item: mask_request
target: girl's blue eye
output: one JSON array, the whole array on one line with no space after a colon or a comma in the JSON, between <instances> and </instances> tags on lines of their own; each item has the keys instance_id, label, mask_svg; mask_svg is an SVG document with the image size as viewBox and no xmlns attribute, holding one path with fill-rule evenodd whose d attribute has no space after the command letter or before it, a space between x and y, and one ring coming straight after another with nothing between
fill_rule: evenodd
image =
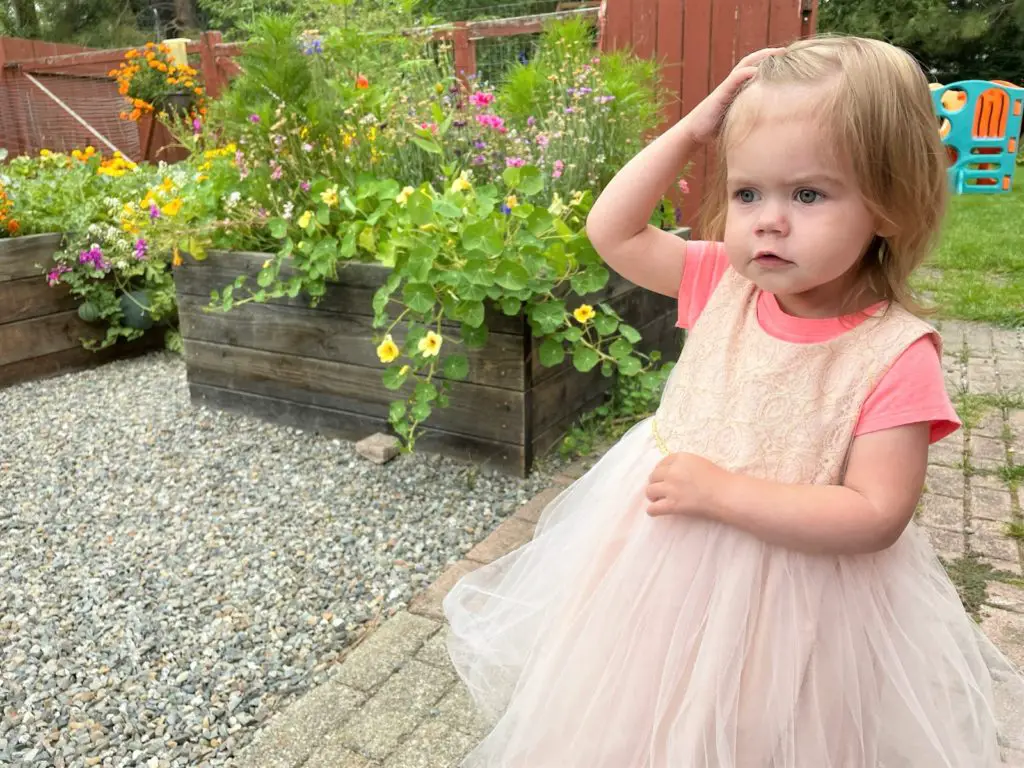
<instances>
[{"instance_id":1,"label":"girl's blue eye","mask_svg":"<svg viewBox=\"0 0 1024 768\"><path fill-rule=\"evenodd\" d=\"M817 191L810 189L801 189L797 191L796 196L798 201L805 204L811 204L822 198L822 195Z\"/></svg>"},{"instance_id":2,"label":"girl's blue eye","mask_svg":"<svg viewBox=\"0 0 1024 768\"><path fill-rule=\"evenodd\" d=\"M737 199L744 203L751 203L755 201L756 197L756 193L750 189L741 189L736 192Z\"/></svg>"}]
</instances>

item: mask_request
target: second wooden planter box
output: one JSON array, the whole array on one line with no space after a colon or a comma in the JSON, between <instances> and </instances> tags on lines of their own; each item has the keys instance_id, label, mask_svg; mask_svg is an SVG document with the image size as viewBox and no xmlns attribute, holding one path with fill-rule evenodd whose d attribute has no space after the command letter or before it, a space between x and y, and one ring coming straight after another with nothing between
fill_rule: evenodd
<instances>
[{"instance_id":1,"label":"second wooden planter box","mask_svg":"<svg viewBox=\"0 0 1024 768\"><path fill-rule=\"evenodd\" d=\"M50 286L43 272L53 264L53 255L61 246L62 234L45 234L0 240L0 387L47 377L93 366L118 358L135 355L155 347L154 339L150 338L129 344L118 344L97 352L84 349L81 339L100 335L100 331L80 319L77 312L78 303L66 285Z\"/></svg>"},{"instance_id":2,"label":"second wooden planter box","mask_svg":"<svg viewBox=\"0 0 1024 768\"><path fill-rule=\"evenodd\" d=\"M387 268L369 265L349 265L314 309L304 297L239 306L226 313L205 311L212 289L221 289L242 273L255 277L268 254L212 251L204 262L188 262L176 271L179 313L192 401L234 410L296 427L358 440L375 432L390 432L387 417L390 402L406 395L386 390L381 381L382 364L376 359L371 297L388 276ZM486 348L469 351L470 373L466 381L453 382L450 407L433 412L416 447L498 466L525 477L535 458L553 446L584 411L598 405L613 382L597 370L581 375L569 361L555 368L541 367L526 318L488 311L489 338ZM642 350L658 349L674 360L681 347L682 333L675 327L676 301L639 289L615 276L590 302L606 301L643 335Z\"/></svg>"}]
</instances>

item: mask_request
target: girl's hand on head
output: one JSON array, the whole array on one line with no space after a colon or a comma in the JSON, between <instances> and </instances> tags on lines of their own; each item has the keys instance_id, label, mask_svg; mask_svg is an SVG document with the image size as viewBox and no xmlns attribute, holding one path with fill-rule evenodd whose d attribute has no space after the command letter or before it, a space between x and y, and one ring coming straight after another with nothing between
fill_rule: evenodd
<instances>
[{"instance_id":1,"label":"girl's hand on head","mask_svg":"<svg viewBox=\"0 0 1024 768\"><path fill-rule=\"evenodd\" d=\"M645 494L651 503L646 512L651 516L674 515L704 516L711 512L715 504L716 491L726 479L728 472L700 456L686 453L675 453L662 459L651 474Z\"/></svg>"},{"instance_id":2,"label":"girl's hand on head","mask_svg":"<svg viewBox=\"0 0 1024 768\"><path fill-rule=\"evenodd\" d=\"M692 140L701 144L709 142L717 135L726 111L745 82L756 73L758 64L767 57L784 52L786 48L765 48L750 54L742 59L729 74L701 103L685 116Z\"/></svg>"}]
</instances>

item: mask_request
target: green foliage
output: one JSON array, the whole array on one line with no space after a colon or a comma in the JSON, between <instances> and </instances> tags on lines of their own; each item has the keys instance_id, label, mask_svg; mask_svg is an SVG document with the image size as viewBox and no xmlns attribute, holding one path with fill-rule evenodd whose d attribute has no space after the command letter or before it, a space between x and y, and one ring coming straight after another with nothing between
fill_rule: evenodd
<instances>
[{"instance_id":1,"label":"green foliage","mask_svg":"<svg viewBox=\"0 0 1024 768\"><path fill-rule=\"evenodd\" d=\"M583 223L596 195L617 164L634 153L645 129L657 123L657 93L652 67L616 54L606 66L586 45L578 22L552 26L543 42L554 49L523 69L545 78L535 91L519 82L497 91L478 84L465 89L451 73L450 48L387 31L370 34L353 26L299 35L294 19L261 18L240 62L244 72L210 114L201 136L179 135L194 151L178 214L147 224L147 235L162 248L200 255L211 246L271 252L255 278L243 275L211 296L211 308L225 312L241 304L301 295L316 304L350 262L375 263L392 269L388 279L372 300L384 386L401 396L391 405L391 422L410 450L433 411L448 406L451 383L470 375L467 350L484 346L488 338L487 309L526 316L540 343L542 363L553 366L569 359L578 370L642 377L652 361L635 348L641 337L606 305L580 304L604 287L610 275L586 237ZM597 127L608 119L619 125L609 131Z\"/></svg>"},{"instance_id":2,"label":"green foliage","mask_svg":"<svg viewBox=\"0 0 1024 768\"><path fill-rule=\"evenodd\" d=\"M909 50L943 83L959 79L1002 79L1024 84L1024 0L975 0L967 3L953 0L820 0L818 30L884 39Z\"/></svg>"},{"instance_id":3,"label":"green foliage","mask_svg":"<svg viewBox=\"0 0 1024 768\"><path fill-rule=\"evenodd\" d=\"M38 158L18 157L9 162L3 182L14 205L14 213L21 225L20 234L64 232L64 241L52 264L44 266L50 285L65 284L80 301L79 317L98 326L98 335L82 340L87 348L105 348L121 339L134 340L155 323L173 320L176 310L170 255L152 251L139 237L131 212L138 213L143 200L167 199L173 211L174 176L188 171L175 168L163 182L156 167L137 166L119 157L103 159L89 148L84 152L75 151L72 156L47 152Z\"/></svg>"}]
</instances>

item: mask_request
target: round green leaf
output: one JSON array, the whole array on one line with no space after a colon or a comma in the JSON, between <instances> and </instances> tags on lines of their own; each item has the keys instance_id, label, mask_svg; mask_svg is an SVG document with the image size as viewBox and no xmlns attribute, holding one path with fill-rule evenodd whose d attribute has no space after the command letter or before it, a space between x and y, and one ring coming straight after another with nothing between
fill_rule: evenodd
<instances>
[{"instance_id":1,"label":"round green leaf","mask_svg":"<svg viewBox=\"0 0 1024 768\"><path fill-rule=\"evenodd\" d=\"M407 283L403 289L403 298L407 306L415 312L422 313L427 313L433 309L435 302L435 293L433 288L429 284L421 283Z\"/></svg>"},{"instance_id":2,"label":"round green leaf","mask_svg":"<svg viewBox=\"0 0 1024 768\"><path fill-rule=\"evenodd\" d=\"M617 319L606 315L599 315L594 318L594 324L599 334L606 336L614 333L619 324Z\"/></svg>"},{"instance_id":3,"label":"round green leaf","mask_svg":"<svg viewBox=\"0 0 1024 768\"><path fill-rule=\"evenodd\" d=\"M398 365L387 368L384 372L382 378L384 386L390 390L398 390L403 384L406 377L400 373L401 369Z\"/></svg>"},{"instance_id":4,"label":"round green leaf","mask_svg":"<svg viewBox=\"0 0 1024 768\"><path fill-rule=\"evenodd\" d=\"M542 365L546 367L552 367L561 364L565 358L565 351L562 342L549 338L543 341L539 350L539 358Z\"/></svg>"},{"instance_id":5,"label":"round green leaf","mask_svg":"<svg viewBox=\"0 0 1024 768\"><path fill-rule=\"evenodd\" d=\"M635 376L643 371L641 363L636 357L631 356L619 360L619 372L626 376Z\"/></svg>"},{"instance_id":6,"label":"round green leaf","mask_svg":"<svg viewBox=\"0 0 1024 768\"><path fill-rule=\"evenodd\" d=\"M426 421L430 416L432 412L432 408L430 403L416 403L410 410L411 416L418 422Z\"/></svg>"},{"instance_id":7,"label":"round green leaf","mask_svg":"<svg viewBox=\"0 0 1024 768\"><path fill-rule=\"evenodd\" d=\"M609 346L609 353L620 362L631 355L634 347L629 342L622 338L618 338Z\"/></svg>"},{"instance_id":8,"label":"round green leaf","mask_svg":"<svg viewBox=\"0 0 1024 768\"><path fill-rule=\"evenodd\" d=\"M623 323L619 325L618 329L627 342L635 344L640 342L642 338L641 333L631 326Z\"/></svg>"},{"instance_id":9,"label":"round green leaf","mask_svg":"<svg viewBox=\"0 0 1024 768\"><path fill-rule=\"evenodd\" d=\"M461 327L462 338L467 348L482 348L486 343L488 336L488 329L486 325L482 325L476 328L463 324Z\"/></svg>"},{"instance_id":10,"label":"round green leaf","mask_svg":"<svg viewBox=\"0 0 1024 768\"><path fill-rule=\"evenodd\" d=\"M420 381L415 388L414 398L417 403L429 403L436 399L438 394L436 388L431 382L425 381Z\"/></svg>"},{"instance_id":11,"label":"round green leaf","mask_svg":"<svg viewBox=\"0 0 1024 768\"><path fill-rule=\"evenodd\" d=\"M521 301L514 297L506 297L501 300L501 308L503 313L509 316L514 316L521 310Z\"/></svg>"},{"instance_id":12,"label":"round green leaf","mask_svg":"<svg viewBox=\"0 0 1024 768\"><path fill-rule=\"evenodd\" d=\"M600 360L600 357L595 350L579 342L574 348L573 355L573 363L577 370L581 372L588 372L594 368Z\"/></svg>"},{"instance_id":13,"label":"round green leaf","mask_svg":"<svg viewBox=\"0 0 1024 768\"><path fill-rule=\"evenodd\" d=\"M468 376L469 370L469 363L467 358L461 355L449 356L445 361L443 369L444 376L449 379L462 380Z\"/></svg>"},{"instance_id":14,"label":"round green leaf","mask_svg":"<svg viewBox=\"0 0 1024 768\"><path fill-rule=\"evenodd\" d=\"M529 274L524 267L517 263L507 259L503 259L500 263L495 274L495 282L499 285L510 290L520 290L526 287L529 281Z\"/></svg>"},{"instance_id":15,"label":"round green leaf","mask_svg":"<svg viewBox=\"0 0 1024 768\"><path fill-rule=\"evenodd\" d=\"M548 301L530 305L529 316L535 331L543 335L553 332L564 324L565 308L563 301Z\"/></svg>"}]
</instances>

